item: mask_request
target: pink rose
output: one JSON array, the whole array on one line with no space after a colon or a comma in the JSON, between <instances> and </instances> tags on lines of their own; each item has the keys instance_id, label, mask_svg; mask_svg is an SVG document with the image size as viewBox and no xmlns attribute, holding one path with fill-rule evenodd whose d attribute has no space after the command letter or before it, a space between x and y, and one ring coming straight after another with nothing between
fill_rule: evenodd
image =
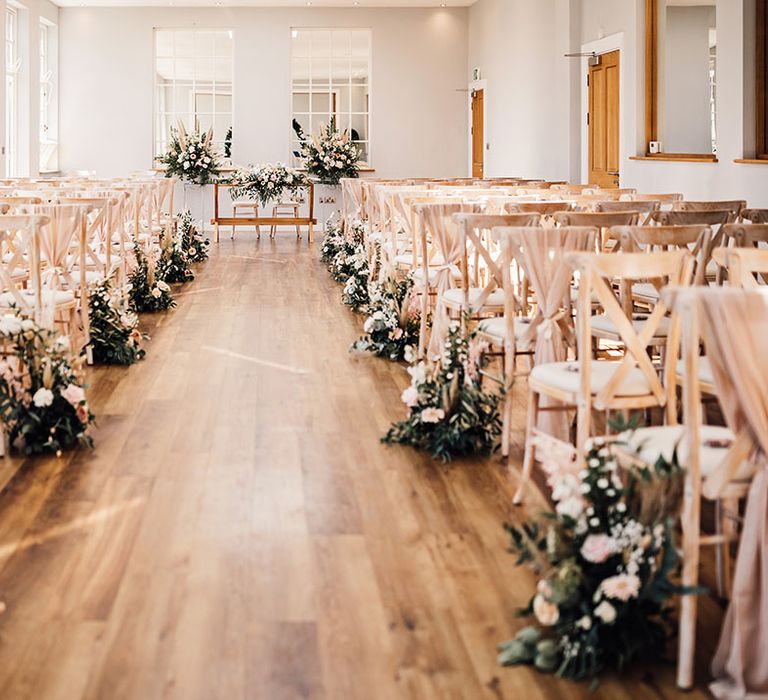
<instances>
[{"instance_id":1,"label":"pink rose","mask_svg":"<svg viewBox=\"0 0 768 700\"><path fill-rule=\"evenodd\" d=\"M85 393L81 386L73 384L69 384L65 389L61 390L61 396L73 406L78 407L81 402L85 401Z\"/></svg>"},{"instance_id":2,"label":"pink rose","mask_svg":"<svg viewBox=\"0 0 768 700\"><path fill-rule=\"evenodd\" d=\"M604 562L611 556L616 553L617 547L614 539L604 534L590 534L585 540L581 549L581 555L587 561L593 563L600 563Z\"/></svg>"},{"instance_id":3,"label":"pink rose","mask_svg":"<svg viewBox=\"0 0 768 700\"><path fill-rule=\"evenodd\" d=\"M83 404L78 406L76 410L76 414L78 419L83 425L87 425L89 421L89 411L87 405Z\"/></svg>"},{"instance_id":4,"label":"pink rose","mask_svg":"<svg viewBox=\"0 0 768 700\"><path fill-rule=\"evenodd\" d=\"M418 390L412 385L405 389L401 395L401 399L406 406L412 408L417 405L420 397Z\"/></svg>"}]
</instances>

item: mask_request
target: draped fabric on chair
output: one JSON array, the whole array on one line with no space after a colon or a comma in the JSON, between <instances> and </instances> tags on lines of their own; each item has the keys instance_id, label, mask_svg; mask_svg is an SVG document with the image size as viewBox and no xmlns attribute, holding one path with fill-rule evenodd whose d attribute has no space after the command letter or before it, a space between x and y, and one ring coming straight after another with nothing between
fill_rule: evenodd
<instances>
[{"instance_id":1,"label":"draped fabric on chair","mask_svg":"<svg viewBox=\"0 0 768 700\"><path fill-rule=\"evenodd\" d=\"M429 263L429 269L435 272L436 303L432 321L432 328L428 348L429 357L439 356L442 352L442 346L450 325L448 310L442 305L442 295L454 286L452 271L462 256L462 241L458 224L453 218L454 214L464 212L475 212L478 206L468 204L449 203L445 204L430 204L422 208L424 225L439 256L439 263ZM428 265L425 259L424 266Z\"/></svg>"},{"instance_id":2,"label":"draped fabric on chair","mask_svg":"<svg viewBox=\"0 0 768 700\"><path fill-rule=\"evenodd\" d=\"M593 228L569 228L559 229L526 228L512 229L515 248L515 257L528 278L537 300L536 313L525 333L518 341L520 347L534 346L534 364L563 361L567 359L565 341L572 332L566 303L569 293L571 277L571 268L565 261L566 253L574 251L589 251L594 249L597 233ZM569 421L566 411L543 411L539 416L538 429L562 441L569 441ZM542 396L542 406L556 403Z\"/></svg>"},{"instance_id":3,"label":"draped fabric on chair","mask_svg":"<svg viewBox=\"0 0 768 700\"><path fill-rule=\"evenodd\" d=\"M733 584L733 592L712 666L715 680L710 689L716 697L725 700L768 698L768 552L768 356L765 351L768 341L768 294L764 292L735 290L707 290L699 296L703 334L721 405L729 427L737 434L746 431L754 444L754 457L762 468L757 471L750 488Z\"/></svg>"},{"instance_id":4,"label":"draped fabric on chair","mask_svg":"<svg viewBox=\"0 0 768 700\"><path fill-rule=\"evenodd\" d=\"M349 226L354 221L361 218L363 194L361 181L357 178L344 178L341 180L342 194L342 218L345 226Z\"/></svg>"}]
</instances>

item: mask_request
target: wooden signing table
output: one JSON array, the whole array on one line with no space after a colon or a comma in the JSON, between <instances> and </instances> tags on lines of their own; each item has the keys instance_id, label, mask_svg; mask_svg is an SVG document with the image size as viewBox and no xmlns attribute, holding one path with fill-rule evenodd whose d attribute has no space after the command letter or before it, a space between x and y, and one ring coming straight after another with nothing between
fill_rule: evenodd
<instances>
[{"instance_id":1,"label":"wooden signing table","mask_svg":"<svg viewBox=\"0 0 768 700\"><path fill-rule=\"evenodd\" d=\"M314 214L314 183L310 181L307 186L309 211L307 217L221 217L219 207L219 196L220 188L232 187L232 183L218 182L214 183L214 215L210 222L214 227L215 242L219 242L219 226L235 226L308 226L308 242L313 242L313 226L317 224Z\"/></svg>"}]
</instances>

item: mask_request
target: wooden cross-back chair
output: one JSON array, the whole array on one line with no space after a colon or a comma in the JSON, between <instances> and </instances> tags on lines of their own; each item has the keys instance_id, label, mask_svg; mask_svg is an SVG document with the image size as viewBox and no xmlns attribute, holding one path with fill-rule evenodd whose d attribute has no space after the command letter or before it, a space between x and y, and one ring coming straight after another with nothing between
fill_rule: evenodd
<instances>
[{"instance_id":1,"label":"wooden cross-back chair","mask_svg":"<svg viewBox=\"0 0 768 700\"><path fill-rule=\"evenodd\" d=\"M722 227L722 244L725 246L732 245L736 247L758 247L762 244L768 244L768 222L766 223L749 223L727 224Z\"/></svg>"},{"instance_id":2,"label":"wooden cross-back chair","mask_svg":"<svg viewBox=\"0 0 768 700\"><path fill-rule=\"evenodd\" d=\"M768 209L748 208L741 211L742 220L747 221L753 224L768 224Z\"/></svg>"},{"instance_id":3,"label":"wooden cross-back chair","mask_svg":"<svg viewBox=\"0 0 768 700\"><path fill-rule=\"evenodd\" d=\"M660 209L660 202L655 200L615 200L611 201L604 201L596 203L594 209L596 213L616 213L637 212L642 218L642 224L647 224L651 213Z\"/></svg>"},{"instance_id":4,"label":"wooden cross-back chair","mask_svg":"<svg viewBox=\"0 0 768 700\"><path fill-rule=\"evenodd\" d=\"M673 203L672 209L677 211L694 212L721 211L728 211L731 215L731 221L734 222L740 218L742 210L746 208L747 204L745 200L729 200L707 201L693 201L681 200Z\"/></svg>"},{"instance_id":5,"label":"wooden cross-back chair","mask_svg":"<svg viewBox=\"0 0 768 700\"><path fill-rule=\"evenodd\" d=\"M17 313L31 318L38 323L42 321L40 250L40 228L49 223L48 217L35 214L23 215L0 215L0 238L3 254L0 258L0 309L1 313ZM19 276L19 270L23 270L26 274Z\"/></svg>"},{"instance_id":6,"label":"wooden cross-back chair","mask_svg":"<svg viewBox=\"0 0 768 700\"><path fill-rule=\"evenodd\" d=\"M721 247L713 250L713 257L724 267L728 270L729 286L748 289L768 289L768 248L740 247L730 248Z\"/></svg>"},{"instance_id":7,"label":"wooden cross-back chair","mask_svg":"<svg viewBox=\"0 0 768 700\"><path fill-rule=\"evenodd\" d=\"M537 447L562 453L567 450L578 463L582 465L586 441L593 432L593 412L631 411L666 406L666 392L647 350L660 324L668 312L667 306L662 299L641 324L632 324L614 290L613 281L619 278L626 287L636 281L662 278L671 286L685 286L691 278L693 258L686 250L654 253L593 254L579 253L567 255L568 261L579 274L579 291L576 315L578 358L575 362L554 362L535 365L529 377L528 419L522 477L514 502L520 503L532 470ZM618 360L592 360L592 303L594 293L606 314L618 331L625 356ZM543 433L537 426L541 398L546 398L560 403L556 410L576 409L576 443ZM669 352L665 357L665 368L669 371L669 363L675 360Z\"/></svg>"},{"instance_id":8,"label":"wooden cross-back chair","mask_svg":"<svg viewBox=\"0 0 768 700\"><path fill-rule=\"evenodd\" d=\"M569 252L593 250L598 231L593 228L566 227L554 228L501 226L493 228L492 237L501 250L496 264L500 271L504 293L504 316L481 320L478 326L479 334L493 346L503 348L503 382L506 389L503 417L502 454L506 458L509 454L512 401L511 388L516 376L526 376L534 362L530 361L527 370L520 371L517 365L518 356L536 357L538 361L550 361L554 358L565 358L568 346L574 345L568 292L571 270L563 259ZM521 315L516 299L519 285L511 273L515 266L523 272L538 300L533 315Z\"/></svg>"},{"instance_id":9,"label":"wooden cross-back chair","mask_svg":"<svg viewBox=\"0 0 768 700\"><path fill-rule=\"evenodd\" d=\"M661 457L670 463L675 456L685 471L681 519L682 525L682 586L695 589L699 583L700 551L703 546L716 546L717 582L720 596L729 596L731 589L731 544L738 539L735 522L739 512L738 502L747 495L755 467L748 458L752 449L751 441L746 433L736 435L727 427L703 424L700 377L701 373L699 304L703 295L732 293L732 289L700 288L665 290L664 297L679 319L669 351L676 357L682 348L681 362L685 367L685 375L692 378L683 384L683 425L678 424L676 406L676 384L668 382L667 425L640 428L624 436L626 444L619 461L623 464L655 465ZM679 627L677 683L680 688L690 688L693 683L694 656L696 635L697 595L681 596ZM701 500L715 501L716 527L714 534L703 534L701 526Z\"/></svg>"}]
</instances>

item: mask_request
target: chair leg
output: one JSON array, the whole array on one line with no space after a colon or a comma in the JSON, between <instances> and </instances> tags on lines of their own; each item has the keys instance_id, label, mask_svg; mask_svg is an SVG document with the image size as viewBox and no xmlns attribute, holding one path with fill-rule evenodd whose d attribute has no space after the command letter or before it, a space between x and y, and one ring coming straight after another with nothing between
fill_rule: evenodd
<instances>
[{"instance_id":1,"label":"chair leg","mask_svg":"<svg viewBox=\"0 0 768 700\"><path fill-rule=\"evenodd\" d=\"M696 635L697 595L682 595L681 599L679 628L678 651L677 685L682 689L690 689L693 684L693 676ZM682 538L683 562L681 584L686 587L694 587L698 584L700 524L698 514L698 497L689 496L685 500L682 517Z\"/></svg>"},{"instance_id":2,"label":"chair leg","mask_svg":"<svg viewBox=\"0 0 768 700\"><path fill-rule=\"evenodd\" d=\"M530 478L535 457L535 446L533 443L533 438L537 422L540 396L536 391L529 389L528 408L527 424L525 441L523 467L519 485L517 490L513 498L513 505L519 505L522 503L525 486Z\"/></svg>"},{"instance_id":3,"label":"chair leg","mask_svg":"<svg viewBox=\"0 0 768 700\"><path fill-rule=\"evenodd\" d=\"M576 455L578 464L583 464L585 453L585 446L590 435L591 413L591 403L587 402L579 405L577 411L576 444Z\"/></svg>"},{"instance_id":4,"label":"chair leg","mask_svg":"<svg viewBox=\"0 0 768 700\"><path fill-rule=\"evenodd\" d=\"M730 599L732 592L732 567L731 546L737 535L737 526L735 520L738 513L738 499L725 499L717 502L717 532L723 536L725 541L717 547L717 579L718 595L724 599Z\"/></svg>"}]
</instances>

